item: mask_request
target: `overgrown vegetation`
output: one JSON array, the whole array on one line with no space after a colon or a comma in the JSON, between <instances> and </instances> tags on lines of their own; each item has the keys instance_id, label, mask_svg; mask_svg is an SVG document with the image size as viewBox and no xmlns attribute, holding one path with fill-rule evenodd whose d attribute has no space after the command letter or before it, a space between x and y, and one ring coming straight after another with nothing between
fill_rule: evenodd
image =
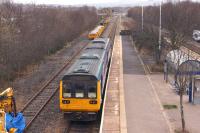
<instances>
[{"instance_id":1,"label":"overgrown vegetation","mask_svg":"<svg viewBox=\"0 0 200 133\"><path fill-rule=\"evenodd\" d=\"M175 29L179 32L183 34L185 34L191 37L192 31L195 29L200 29L200 3L198 2L194 2L187 0L188 1L183 1L171 2L171 0L168 0L168 2L162 4L162 27L171 31ZM145 24L152 24L156 26L160 25L159 24L159 5L155 6L148 6L144 7L144 20ZM128 16L134 18L136 21L141 23L141 7L133 7L135 8L131 8L128 12ZM173 23L173 26L170 24Z\"/></svg>"},{"instance_id":2,"label":"overgrown vegetation","mask_svg":"<svg viewBox=\"0 0 200 133\"><path fill-rule=\"evenodd\" d=\"M9 81L15 78L16 74L27 67L27 65L38 63L45 55L49 55L62 48L66 43L71 41L87 30L92 28L97 22L97 18L96 9L92 7L63 7L31 5L21 5L10 3L0 4L0 87L4 81Z\"/></svg>"},{"instance_id":3,"label":"overgrown vegetation","mask_svg":"<svg viewBox=\"0 0 200 133\"><path fill-rule=\"evenodd\" d=\"M159 63L159 59L157 54L159 49L157 48L159 47L158 42L158 31L153 28L154 27L148 26L150 27L145 27L143 31L140 30L139 26L137 26L136 30L134 30L135 35L134 33L133 37L137 47L140 52L143 50L145 53L146 54L152 55L157 63Z\"/></svg>"},{"instance_id":4,"label":"overgrown vegetation","mask_svg":"<svg viewBox=\"0 0 200 133\"><path fill-rule=\"evenodd\" d=\"M164 58L167 50L178 49L185 43L185 40L186 36L192 37L192 31L195 29L200 29L200 3L196 2L189 1L185 1L183 2L179 1L175 3L174 0L172 3L170 0L166 3L162 3L162 36L168 37L171 43L171 47L167 49L168 46L164 45L164 40L162 39L161 53L162 53ZM129 9L128 13L128 17L130 17L134 19L137 23L138 24L137 29L140 29L133 32L137 34L136 39L137 40L139 49L143 47L145 47L150 51L154 52L154 56L156 54L158 46L158 37L159 15L159 6L154 5L156 6L148 6L144 7L144 33L142 33L141 28L141 20L142 22L141 13L141 7L136 7ZM157 63L157 60L156 55L155 59Z\"/></svg>"},{"instance_id":5,"label":"overgrown vegetation","mask_svg":"<svg viewBox=\"0 0 200 133\"><path fill-rule=\"evenodd\" d=\"M144 48L151 50L148 52L152 52L152 51L157 44L158 40L156 37L157 36L150 33L158 34L155 32L153 32L147 29L144 29L144 32L136 32L138 33L133 36L136 38L134 38L136 42L136 46L137 46L139 51L141 51L143 47Z\"/></svg>"}]
</instances>

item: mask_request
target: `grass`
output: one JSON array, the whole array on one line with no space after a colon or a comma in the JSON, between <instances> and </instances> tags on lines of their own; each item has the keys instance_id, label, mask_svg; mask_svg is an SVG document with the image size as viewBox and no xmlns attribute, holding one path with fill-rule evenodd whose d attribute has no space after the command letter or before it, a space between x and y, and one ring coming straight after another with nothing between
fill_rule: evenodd
<instances>
[{"instance_id":1,"label":"grass","mask_svg":"<svg viewBox=\"0 0 200 133\"><path fill-rule=\"evenodd\" d=\"M191 133L189 131L185 130L184 132L180 129L177 130L176 128L174 132L177 133Z\"/></svg>"},{"instance_id":2,"label":"grass","mask_svg":"<svg viewBox=\"0 0 200 133\"><path fill-rule=\"evenodd\" d=\"M177 109L177 105L174 105L167 104L163 105L164 109Z\"/></svg>"}]
</instances>

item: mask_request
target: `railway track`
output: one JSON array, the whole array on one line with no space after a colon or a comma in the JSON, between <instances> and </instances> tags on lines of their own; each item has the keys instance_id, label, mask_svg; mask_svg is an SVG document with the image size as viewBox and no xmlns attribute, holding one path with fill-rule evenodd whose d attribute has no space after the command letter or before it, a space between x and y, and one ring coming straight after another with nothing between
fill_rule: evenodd
<instances>
[{"instance_id":1,"label":"railway track","mask_svg":"<svg viewBox=\"0 0 200 133\"><path fill-rule=\"evenodd\" d=\"M45 83L40 89L24 106L20 112L22 112L23 113L26 120L26 125L25 132L27 132L27 130L33 123L41 112L46 106L59 89L59 83L60 79L64 76L64 70L66 70L69 66L80 53L87 45L88 44L86 44L79 47L75 51L77 52L75 52L65 60L66 63ZM93 123L86 123L84 124L69 122L69 127L66 128L66 132L78 132L80 131L82 133L90 131L94 132L98 132L99 128L98 127L99 124ZM117 25L114 21L113 24L112 28L109 29L109 35L105 35L111 38L111 43L113 42L115 34L116 26Z\"/></svg>"},{"instance_id":2,"label":"railway track","mask_svg":"<svg viewBox=\"0 0 200 133\"><path fill-rule=\"evenodd\" d=\"M99 118L98 116L98 120L93 122L74 122L70 121L68 126L65 129L64 133L97 133L99 132L99 128L101 119L101 113ZM117 23L119 19L117 17L113 24L112 28L109 29L109 35L105 35L102 37L106 37L106 36L110 38L112 44L113 44L116 31L117 25Z\"/></svg>"},{"instance_id":3,"label":"railway track","mask_svg":"<svg viewBox=\"0 0 200 133\"><path fill-rule=\"evenodd\" d=\"M69 122L69 124L67 128L65 129L64 133L98 133L99 131L99 123L97 122Z\"/></svg>"},{"instance_id":4,"label":"railway track","mask_svg":"<svg viewBox=\"0 0 200 133\"><path fill-rule=\"evenodd\" d=\"M40 90L25 104L21 111L21 113L22 111L26 120L26 127L25 131L27 131L27 130L40 113L43 109L48 103L58 90L59 89L59 85L58 85L61 78L63 77L64 73L62 73L69 65L74 59L87 45L82 45L84 46L79 47L79 49L71 56L67 58L65 62L66 62L59 71L58 71L46 82L44 86L42 86Z\"/></svg>"}]
</instances>

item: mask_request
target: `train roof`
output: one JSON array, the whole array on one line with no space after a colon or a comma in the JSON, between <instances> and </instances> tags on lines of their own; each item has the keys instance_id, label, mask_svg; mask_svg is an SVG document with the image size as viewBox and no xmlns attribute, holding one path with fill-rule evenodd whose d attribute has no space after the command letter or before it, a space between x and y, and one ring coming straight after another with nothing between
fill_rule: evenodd
<instances>
[{"instance_id":1,"label":"train roof","mask_svg":"<svg viewBox=\"0 0 200 133\"><path fill-rule=\"evenodd\" d=\"M97 38L95 39L89 43L87 47L85 48L88 49L106 49L109 41L109 38Z\"/></svg>"},{"instance_id":2,"label":"train roof","mask_svg":"<svg viewBox=\"0 0 200 133\"><path fill-rule=\"evenodd\" d=\"M67 76L78 75L89 75L94 76L98 79L103 62L104 57L105 55L106 49L109 43L109 39L107 38L98 38L100 39L96 39L90 42L86 48L83 51L79 57L71 67L70 67L65 75Z\"/></svg>"},{"instance_id":3,"label":"train roof","mask_svg":"<svg viewBox=\"0 0 200 133\"><path fill-rule=\"evenodd\" d=\"M99 26L101 25L98 26L93 30L88 34L95 34L103 27L105 26Z\"/></svg>"}]
</instances>

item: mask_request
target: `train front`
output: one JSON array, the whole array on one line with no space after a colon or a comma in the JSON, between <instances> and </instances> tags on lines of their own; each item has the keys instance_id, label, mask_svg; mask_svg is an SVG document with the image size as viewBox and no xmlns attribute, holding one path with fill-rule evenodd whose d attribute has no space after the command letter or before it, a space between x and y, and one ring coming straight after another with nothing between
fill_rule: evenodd
<instances>
[{"instance_id":1,"label":"train front","mask_svg":"<svg viewBox=\"0 0 200 133\"><path fill-rule=\"evenodd\" d=\"M96 120L98 112L99 112L101 103L101 97L100 82L95 76L89 75L65 75L61 81L60 82L60 107L61 111L65 113L64 115L70 120L75 121L91 121Z\"/></svg>"}]
</instances>

